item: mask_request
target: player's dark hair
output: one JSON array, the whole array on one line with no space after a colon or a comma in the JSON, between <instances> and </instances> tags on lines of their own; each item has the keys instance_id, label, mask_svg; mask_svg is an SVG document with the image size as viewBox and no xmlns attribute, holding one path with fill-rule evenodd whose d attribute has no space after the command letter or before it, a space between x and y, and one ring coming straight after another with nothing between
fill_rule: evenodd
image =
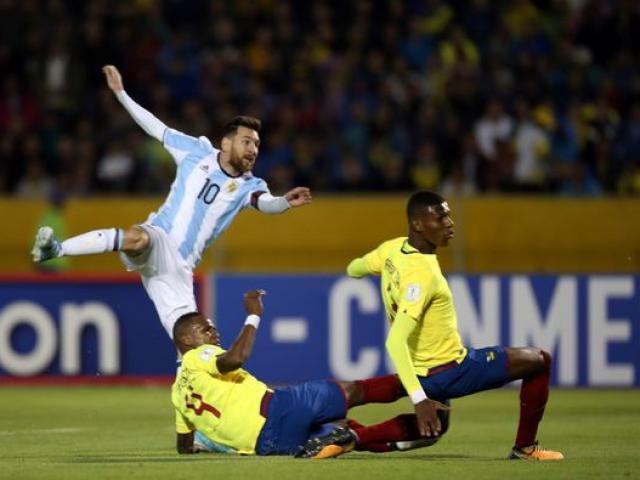
<instances>
[{"instance_id":1,"label":"player's dark hair","mask_svg":"<svg viewBox=\"0 0 640 480\"><path fill-rule=\"evenodd\" d=\"M223 127L223 137L230 137L234 136L237 132L238 127L243 127L260 132L261 128L261 121L255 117L247 116L236 116Z\"/></svg>"},{"instance_id":2,"label":"player's dark hair","mask_svg":"<svg viewBox=\"0 0 640 480\"><path fill-rule=\"evenodd\" d=\"M187 328L191 325L192 319L196 317L201 316L201 313L194 311L182 315L178 318L174 324L172 332L174 341L182 336Z\"/></svg>"},{"instance_id":3,"label":"player's dark hair","mask_svg":"<svg viewBox=\"0 0 640 480\"><path fill-rule=\"evenodd\" d=\"M425 207L438 205L445 201L443 197L436 193L428 191L420 191L411 196L407 204L407 217L410 219L415 218Z\"/></svg>"}]
</instances>

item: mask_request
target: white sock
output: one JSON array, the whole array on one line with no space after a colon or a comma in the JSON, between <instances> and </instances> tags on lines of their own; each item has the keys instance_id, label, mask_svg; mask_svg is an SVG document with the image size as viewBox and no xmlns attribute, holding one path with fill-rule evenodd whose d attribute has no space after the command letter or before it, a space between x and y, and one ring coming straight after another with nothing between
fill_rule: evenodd
<instances>
[{"instance_id":1,"label":"white sock","mask_svg":"<svg viewBox=\"0 0 640 480\"><path fill-rule=\"evenodd\" d=\"M124 240L124 229L111 228L109 229L95 230L68 239L62 242L60 256L66 255L69 256L94 254L121 250Z\"/></svg>"}]
</instances>

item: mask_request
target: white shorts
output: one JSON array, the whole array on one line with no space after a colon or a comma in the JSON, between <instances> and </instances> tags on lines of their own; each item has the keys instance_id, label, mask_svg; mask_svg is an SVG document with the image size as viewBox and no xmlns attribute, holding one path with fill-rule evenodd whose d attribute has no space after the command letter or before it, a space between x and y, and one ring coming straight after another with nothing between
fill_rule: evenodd
<instances>
[{"instance_id":1,"label":"white shorts","mask_svg":"<svg viewBox=\"0 0 640 480\"><path fill-rule=\"evenodd\" d=\"M137 271L141 276L143 284L158 313L161 323L171 338L174 324L178 318L184 314L197 311L193 283L193 274L192 270L185 260L181 257L175 244L166 232L160 228L152 225L138 225L150 235L150 244L145 252L137 256L131 256L121 251L120 256L128 271Z\"/></svg>"}]
</instances>

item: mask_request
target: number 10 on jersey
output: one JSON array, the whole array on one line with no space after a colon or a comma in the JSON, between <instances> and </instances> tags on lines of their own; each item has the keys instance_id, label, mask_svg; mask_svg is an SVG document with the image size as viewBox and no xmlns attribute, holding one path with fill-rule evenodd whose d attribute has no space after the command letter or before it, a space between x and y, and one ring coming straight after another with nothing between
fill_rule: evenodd
<instances>
[{"instance_id":1,"label":"number 10 on jersey","mask_svg":"<svg viewBox=\"0 0 640 480\"><path fill-rule=\"evenodd\" d=\"M214 201L220 190L220 187L216 184L211 182L211 181L208 177L204 184L197 197L198 199L202 199L205 204L210 204Z\"/></svg>"}]
</instances>

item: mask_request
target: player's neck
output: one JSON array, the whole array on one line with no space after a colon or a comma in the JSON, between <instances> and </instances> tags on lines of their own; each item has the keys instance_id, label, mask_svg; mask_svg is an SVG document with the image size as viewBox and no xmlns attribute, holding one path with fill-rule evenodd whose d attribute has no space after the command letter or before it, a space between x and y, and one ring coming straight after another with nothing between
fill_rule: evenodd
<instances>
[{"instance_id":1,"label":"player's neck","mask_svg":"<svg viewBox=\"0 0 640 480\"><path fill-rule=\"evenodd\" d=\"M222 169L228 176L235 177L239 176L242 172L231 164L230 159L230 155L223 153L225 152L220 152L218 160L220 165Z\"/></svg>"},{"instance_id":2,"label":"player's neck","mask_svg":"<svg viewBox=\"0 0 640 480\"><path fill-rule=\"evenodd\" d=\"M436 254L436 246L418 236L410 231L408 238L408 244L419 251L420 253L427 254Z\"/></svg>"}]
</instances>

